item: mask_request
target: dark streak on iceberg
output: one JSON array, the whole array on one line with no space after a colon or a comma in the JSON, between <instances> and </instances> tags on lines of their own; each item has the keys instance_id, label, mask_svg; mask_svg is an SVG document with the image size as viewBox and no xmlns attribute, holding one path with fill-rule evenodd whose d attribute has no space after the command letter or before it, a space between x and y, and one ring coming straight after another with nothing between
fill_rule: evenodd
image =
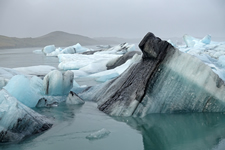
<instances>
[{"instance_id":1,"label":"dark streak on iceberg","mask_svg":"<svg viewBox=\"0 0 225 150\"><path fill-rule=\"evenodd\" d=\"M160 38L156 37L152 33L148 33L139 44L139 46L143 53L142 60L129 68L119 77L102 87L100 91L96 93L95 97L98 102L98 108L105 113L116 116L144 116L150 113L169 113L192 112L221 112L225 111L225 104L224 83L209 67L193 56L181 52L166 41L162 41Z\"/></svg>"},{"instance_id":2,"label":"dark streak on iceberg","mask_svg":"<svg viewBox=\"0 0 225 150\"><path fill-rule=\"evenodd\" d=\"M44 116L39 114L21 103L15 98L8 94L6 90L5 91L4 89L0 91L0 139L0 143L18 142L19 141L28 136L35 134L40 133L49 129L53 126L52 121L48 118Z\"/></svg>"}]
</instances>

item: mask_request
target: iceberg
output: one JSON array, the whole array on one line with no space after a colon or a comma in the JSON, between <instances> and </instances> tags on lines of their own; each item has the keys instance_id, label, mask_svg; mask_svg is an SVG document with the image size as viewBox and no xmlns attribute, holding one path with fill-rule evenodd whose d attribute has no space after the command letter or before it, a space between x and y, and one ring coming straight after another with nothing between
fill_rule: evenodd
<instances>
[{"instance_id":1,"label":"iceberg","mask_svg":"<svg viewBox=\"0 0 225 150\"><path fill-rule=\"evenodd\" d=\"M52 52L55 51L56 47L55 49L55 45L47 45L49 46L45 46L42 51L43 51L43 53L47 54Z\"/></svg>"},{"instance_id":2,"label":"iceberg","mask_svg":"<svg viewBox=\"0 0 225 150\"><path fill-rule=\"evenodd\" d=\"M218 74L221 79L225 80L224 74L224 70L225 68L223 65L223 58L225 55L225 42L217 42L211 41L211 36L209 35L207 35L201 40L193 37L185 40L193 43L196 43L190 47L187 41L186 43L186 47L182 46L182 45L177 47L180 51L193 55L201 60L206 64L211 67L213 71L217 74Z\"/></svg>"},{"instance_id":3,"label":"iceberg","mask_svg":"<svg viewBox=\"0 0 225 150\"><path fill-rule=\"evenodd\" d=\"M82 70L88 73L88 72L91 73L98 72L104 70L106 70L106 64L112 59L120 57L120 55L106 54L99 54L95 53L92 55L74 54L62 54L58 55L59 60L60 64L58 66L59 69L62 70Z\"/></svg>"},{"instance_id":4,"label":"iceberg","mask_svg":"<svg viewBox=\"0 0 225 150\"><path fill-rule=\"evenodd\" d=\"M58 48L53 51L50 52L45 55L48 56L58 56L60 54L67 54L82 53L88 51L89 51L91 50L82 46L78 43L76 45L70 46L63 49L62 48Z\"/></svg>"},{"instance_id":5,"label":"iceberg","mask_svg":"<svg viewBox=\"0 0 225 150\"><path fill-rule=\"evenodd\" d=\"M38 101L38 100L42 98L42 91L43 81L39 78L35 76L30 79L29 79L23 75L17 75L13 77L4 88L5 90L18 100L25 105L29 107L35 107Z\"/></svg>"},{"instance_id":6,"label":"iceberg","mask_svg":"<svg viewBox=\"0 0 225 150\"><path fill-rule=\"evenodd\" d=\"M209 35L207 35L200 41L205 44L210 44L211 40L211 36Z\"/></svg>"},{"instance_id":7,"label":"iceberg","mask_svg":"<svg viewBox=\"0 0 225 150\"><path fill-rule=\"evenodd\" d=\"M106 49L95 53L108 54L124 54L130 51L135 51L135 44L133 44L129 45L128 43L123 43L119 45L117 45L108 49Z\"/></svg>"},{"instance_id":8,"label":"iceberg","mask_svg":"<svg viewBox=\"0 0 225 150\"><path fill-rule=\"evenodd\" d=\"M0 139L0 143L18 142L19 141L28 136L42 132L51 128L52 124L50 120L48 118L37 113L21 103L14 97L11 96L7 91L3 89L4 90L0 90L0 104L1 102L0 109L0 118L1 116L0 125L0 132L1 134Z\"/></svg>"},{"instance_id":9,"label":"iceberg","mask_svg":"<svg viewBox=\"0 0 225 150\"><path fill-rule=\"evenodd\" d=\"M162 40L151 33L148 33L139 44L139 46L143 53L142 58L138 62L134 63L124 72L117 78L106 83L101 88L97 87L92 94L93 100L98 101L98 109L113 116L137 116L141 117L151 113L172 113L195 112L225 112L225 91L224 81L215 73L214 73L210 67L206 65L199 59L189 54L180 51L167 42ZM83 99L85 99L84 95Z\"/></svg>"},{"instance_id":10,"label":"iceberg","mask_svg":"<svg viewBox=\"0 0 225 150\"><path fill-rule=\"evenodd\" d=\"M69 104L83 104L86 102L80 98L77 94L71 91L70 92L66 100L66 103Z\"/></svg>"},{"instance_id":11,"label":"iceberg","mask_svg":"<svg viewBox=\"0 0 225 150\"><path fill-rule=\"evenodd\" d=\"M44 94L46 95L57 96L68 95L73 86L73 81L74 75L72 71L67 71L63 73L57 70L54 70L49 73L44 77L43 82Z\"/></svg>"},{"instance_id":12,"label":"iceberg","mask_svg":"<svg viewBox=\"0 0 225 150\"><path fill-rule=\"evenodd\" d=\"M69 71L62 73L58 70L54 70L49 73L45 76L43 80L40 78L36 76L29 78L23 75L17 75L11 78L8 83L5 87L3 87L8 93L14 97L19 101L25 105L32 108L38 106L38 107L43 106L39 104L43 102L47 101L46 102L45 106L51 106L55 103L58 103L66 100L66 98L68 95L73 86L73 72Z\"/></svg>"}]
</instances>

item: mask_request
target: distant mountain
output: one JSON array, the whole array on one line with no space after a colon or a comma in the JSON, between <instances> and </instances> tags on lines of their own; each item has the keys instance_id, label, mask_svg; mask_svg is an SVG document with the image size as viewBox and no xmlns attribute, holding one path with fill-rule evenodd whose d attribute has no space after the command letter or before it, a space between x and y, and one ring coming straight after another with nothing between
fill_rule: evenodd
<instances>
[{"instance_id":1,"label":"distant mountain","mask_svg":"<svg viewBox=\"0 0 225 150\"><path fill-rule=\"evenodd\" d=\"M104 40L104 38L90 38L85 36L74 34L72 34L60 31L56 31L36 38L23 38L9 37L0 35L0 49L7 48L16 48L35 47L43 47L47 45L51 45L53 44L58 47L64 47L74 45L77 43L79 43L82 45L86 45L113 44L119 44L126 41L121 40L121 42L108 39Z\"/></svg>"}]
</instances>

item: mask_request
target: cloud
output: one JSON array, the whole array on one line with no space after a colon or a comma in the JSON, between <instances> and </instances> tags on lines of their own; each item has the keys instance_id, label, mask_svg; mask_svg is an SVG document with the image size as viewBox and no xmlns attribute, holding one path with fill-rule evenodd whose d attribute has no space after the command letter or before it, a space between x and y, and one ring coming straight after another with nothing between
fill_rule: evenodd
<instances>
[{"instance_id":1,"label":"cloud","mask_svg":"<svg viewBox=\"0 0 225 150\"><path fill-rule=\"evenodd\" d=\"M20 0L0 0L0 18L1 22L0 27L0 34L5 35L23 37L33 36L33 37L42 35L54 31L59 30L77 34L80 34L92 37L101 36L134 37L142 37L146 32L151 31L155 33L156 35L166 37L181 36L186 33L196 36L203 36L209 33L215 36L221 36L225 35L225 10L223 8L225 1L221 0L217 0L213 1L209 0L190 0L186 1L174 0L123 0L94 0L66 0Z\"/></svg>"}]
</instances>

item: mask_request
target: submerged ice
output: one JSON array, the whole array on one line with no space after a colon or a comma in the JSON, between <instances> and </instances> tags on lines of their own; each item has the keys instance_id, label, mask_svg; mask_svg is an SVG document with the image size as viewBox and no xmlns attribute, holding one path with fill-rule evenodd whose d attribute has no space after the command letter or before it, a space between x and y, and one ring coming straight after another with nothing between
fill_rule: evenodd
<instances>
[{"instance_id":1,"label":"submerged ice","mask_svg":"<svg viewBox=\"0 0 225 150\"><path fill-rule=\"evenodd\" d=\"M102 129L101 129L86 136L87 139L92 140L97 140L103 138L104 138L110 134L110 131L109 131L104 128Z\"/></svg>"}]
</instances>

